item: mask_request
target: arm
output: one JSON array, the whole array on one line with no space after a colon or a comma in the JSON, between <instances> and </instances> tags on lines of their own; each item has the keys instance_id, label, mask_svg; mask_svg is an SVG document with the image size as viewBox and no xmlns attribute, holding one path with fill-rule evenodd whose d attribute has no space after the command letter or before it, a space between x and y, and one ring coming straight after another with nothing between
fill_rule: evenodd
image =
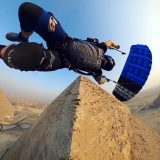
<instances>
[{"instance_id":1,"label":"arm","mask_svg":"<svg viewBox=\"0 0 160 160\"><path fill-rule=\"evenodd\" d=\"M64 68L64 67L60 58L56 52L45 49L42 45L34 42L29 42L31 43L22 43L10 45L6 47L4 47L2 53L1 51L2 58L5 64L11 68L18 69L22 71L53 71L55 70Z\"/></svg>"}]
</instances>

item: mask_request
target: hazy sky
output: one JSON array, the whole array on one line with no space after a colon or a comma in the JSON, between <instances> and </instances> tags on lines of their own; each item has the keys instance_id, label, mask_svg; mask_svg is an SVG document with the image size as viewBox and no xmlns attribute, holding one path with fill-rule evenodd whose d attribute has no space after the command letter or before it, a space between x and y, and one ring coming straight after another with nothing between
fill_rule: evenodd
<instances>
[{"instance_id":1,"label":"hazy sky","mask_svg":"<svg viewBox=\"0 0 160 160\"><path fill-rule=\"evenodd\" d=\"M128 53L131 45L136 44L143 44L148 45L153 55L153 67L148 81L144 87L147 88L160 84L160 8L160 0L79 0L46 0L48 1L40 0L31 0L29 1L39 5L49 11L53 12L55 16L61 23L64 29L70 36L85 39L88 37L97 37L100 41L113 40L120 45L122 50ZM52 100L56 96L63 90L79 75L66 69L46 73L42 72L22 72L11 69L6 66L0 60L0 88L9 93L16 95L28 95L42 99ZM5 33L12 31L19 32L19 25L17 11L20 4L26 1L20 0L16 1L10 0L1 0L0 11L0 16L1 22L0 27L1 31L0 34L0 44L10 44L10 42L5 39ZM110 51L107 53L113 56L116 62L116 66L112 72L103 72L106 76L117 81L127 57L128 56L121 56L118 52ZM34 34L29 40L46 44L38 35ZM102 86L105 90L111 91L114 85L112 83L108 83Z\"/></svg>"}]
</instances>

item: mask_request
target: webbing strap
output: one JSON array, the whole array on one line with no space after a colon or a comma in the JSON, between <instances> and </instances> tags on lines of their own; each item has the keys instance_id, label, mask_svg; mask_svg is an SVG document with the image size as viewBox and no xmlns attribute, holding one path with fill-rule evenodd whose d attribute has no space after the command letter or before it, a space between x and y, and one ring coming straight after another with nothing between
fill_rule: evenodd
<instances>
[{"instance_id":1,"label":"webbing strap","mask_svg":"<svg viewBox=\"0 0 160 160\"><path fill-rule=\"evenodd\" d=\"M73 71L83 75L93 75L93 73L89 72L88 73L80 70L78 69L72 69Z\"/></svg>"}]
</instances>

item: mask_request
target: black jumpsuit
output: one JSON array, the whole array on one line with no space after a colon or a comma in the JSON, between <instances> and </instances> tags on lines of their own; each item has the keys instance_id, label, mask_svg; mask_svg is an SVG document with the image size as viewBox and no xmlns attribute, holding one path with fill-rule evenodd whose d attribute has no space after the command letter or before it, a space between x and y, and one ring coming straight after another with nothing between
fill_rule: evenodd
<instances>
[{"instance_id":1,"label":"black jumpsuit","mask_svg":"<svg viewBox=\"0 0 160 160\"><path fill-rule=\"evenodd\" d=\"M36 70L41 71L52 71L58 69L64 68L69 66L65 65L66 59L73 68L77 68L81 70L95 72L101 74L101 60L105 51L106 51L106 47L97 43L94 43L77 39L73 39L68 36L61 26L59 22L52 13L46 11L40 7L30 2L26 2L21 5L18 12L19 16L20 25L22 30L27 32L31 32L33 31L40 35L46 42L49 49L45 49L42 45L35 43L28 43L28 42L17 44L19 45L13 45L7 49L3 59L6 64L10 67L24 71L32 71Z\"/></svg>"}]
</instances>

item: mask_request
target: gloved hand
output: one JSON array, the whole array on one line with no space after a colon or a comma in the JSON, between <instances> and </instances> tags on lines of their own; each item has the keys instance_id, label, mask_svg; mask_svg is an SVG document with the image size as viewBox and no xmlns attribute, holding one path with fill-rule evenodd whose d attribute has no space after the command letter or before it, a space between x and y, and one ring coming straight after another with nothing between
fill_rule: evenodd
<instances>
[{"instance_id":1,"label":"gloved hand","mask_svg":"<svg viewBox=\"0 0 160 160\"><path fill-rule=\"evenodd\" d=\"M109 41L104 42L108 48L109 47L119 49L121 47L118 45L113 41L109 40Z\"/></svg>"}]
</instances>

